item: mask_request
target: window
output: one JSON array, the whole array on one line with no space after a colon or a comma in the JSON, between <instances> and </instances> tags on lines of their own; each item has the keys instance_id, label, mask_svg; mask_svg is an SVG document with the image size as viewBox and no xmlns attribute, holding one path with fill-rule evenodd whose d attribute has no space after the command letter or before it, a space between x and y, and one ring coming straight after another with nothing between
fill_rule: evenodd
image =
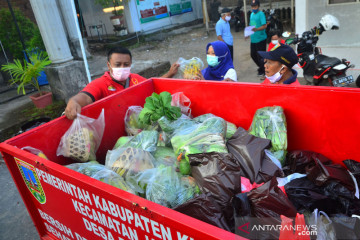
<instances>
[{"instance_id":1,"label":"window","mask_svg":"<svg viewBox=\"0 0 360 240\"><path fill-rule=\"evenodd\" d=\"M333 4L346 3L352 3L359 2L359 0L329 0L329 4Z\"/></svg>"}]
</instances>

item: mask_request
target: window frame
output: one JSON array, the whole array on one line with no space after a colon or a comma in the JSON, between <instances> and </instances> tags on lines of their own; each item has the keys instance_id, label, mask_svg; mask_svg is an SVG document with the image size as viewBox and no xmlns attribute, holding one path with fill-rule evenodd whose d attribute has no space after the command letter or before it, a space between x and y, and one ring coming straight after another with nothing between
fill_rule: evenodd
<instances>
[{"instance_id":1,"label":"window frame","mask_svg":"<svg viewBox=\"0 0 360 240\"><path fill-rule=\"evenodd\" d=\"M331 0L328 0L327 3L328 6L344 5L356 4L360 3L360 0L356 0L353 2L336 3L330 3Z\"/></svg>"}]
</instances>

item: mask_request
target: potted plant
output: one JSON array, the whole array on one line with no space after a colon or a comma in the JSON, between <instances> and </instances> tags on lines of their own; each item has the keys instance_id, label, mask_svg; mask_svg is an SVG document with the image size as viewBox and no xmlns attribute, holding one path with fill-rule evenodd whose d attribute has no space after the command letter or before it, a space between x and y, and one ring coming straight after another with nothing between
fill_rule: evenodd
<instances>
[{"instance_id":1,"label":"potted plant","mask_svg":"<svg viewBox=\"0 0 360 240\"><path fill-rule=\"evenodd\" d=\"M31 85L35 87L38 92L30 97L37 108L43 108L51 104L52 104L52 92L45 92L41 91L37 77L38 78L45 67L52 63L51 62L45 52L40 53L33 53L29 56L30 62L26 62L24 59L24 66L19 59L15 59L13 63L9 63L2 66L1 70L6 71L12 75L13 79L10 80L11 84L15 84L19 87L16 88L19 95L22 90L22 94L26 95L25 88L27 85Z\"/></svg>"},{"instance_id":2,"label":"potted plant","mask_svg":"<svg viewBox=\"0 0 360 240\"><path fill-rule=\"evenodd\" d=\"M128 0L95 0L95 3L100 5L104 8L113 8L112 13L115 15L110 17L111 22L114 27L114 31L117 32L118 32L125 29L124 23L125 23L124 17L123 14L124 10L120 7L125 5L124 4L125 1L127 2Z\"/></svg>"}]
</instances>

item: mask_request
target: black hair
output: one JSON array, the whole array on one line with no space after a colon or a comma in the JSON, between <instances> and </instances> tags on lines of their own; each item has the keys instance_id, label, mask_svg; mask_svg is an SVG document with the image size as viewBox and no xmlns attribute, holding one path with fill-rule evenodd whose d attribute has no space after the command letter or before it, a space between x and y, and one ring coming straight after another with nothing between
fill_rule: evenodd
<instances>
[{"instance_id":1,"label":"black hair","mask_svg":"<svg viewBox=\"0 0 360 240\"><path fill-rule=\"evenodd\" d=\"M270 39L272 36L278 35L277 36L281 38L282 36L282 34L280 30L273 30L270 35Z\"/></svg>"},{"instance_id":2,"label":"black hair","mask_svg":"<svg viewBox=\"0 0 360 240\"><path fill-rule=\"evenodd\" d=\"M128 54L129 55L131 60L132 60L132 56L130 50L124 47L118 46L111 48L108 52L108 61L110 61L111 55L114 53L124 54Z\"/></svg>"}]
</instances>

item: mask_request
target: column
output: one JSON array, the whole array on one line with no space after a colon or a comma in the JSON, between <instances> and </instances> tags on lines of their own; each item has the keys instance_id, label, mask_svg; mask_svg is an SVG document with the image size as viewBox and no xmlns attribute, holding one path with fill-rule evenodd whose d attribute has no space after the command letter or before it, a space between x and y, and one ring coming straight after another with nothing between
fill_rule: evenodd
<instances>
[{"instance_id":1,"label":"column","mask_svg":"<svg viewBox=\"0 0 360 240\"><path fill-rule=\"evenodd\" d=\"M302 33L308 30L308 23L308 0L300 0L302 1L297 0L296 2L295 0L295 33L300 35L300 37Z\"/></svg>"},{"instance_id":2,"label":"column","mask_svg":"<svg viewBox=\"0 0 360 240\"><path fill-rule=\"evenodd\" d=\"M50 60L54 63L61 63L69 61L73 59L62 23L56 0L30 0L31 5L38 25Z\"/></svg>"}]
</instances>

